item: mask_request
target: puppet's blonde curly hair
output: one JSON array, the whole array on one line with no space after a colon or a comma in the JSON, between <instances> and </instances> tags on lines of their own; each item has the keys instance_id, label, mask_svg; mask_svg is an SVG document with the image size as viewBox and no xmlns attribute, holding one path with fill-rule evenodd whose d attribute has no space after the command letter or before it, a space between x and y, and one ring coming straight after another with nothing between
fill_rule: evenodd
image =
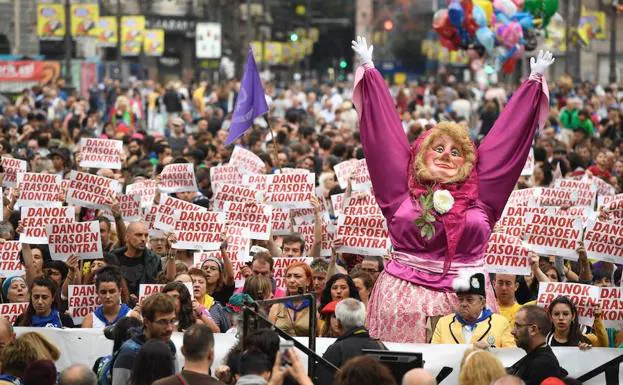
<instances>
[{"instance_id":1,"label":"puppet's blonde curly hair","mask_svg":"<svg viewBox=\"0 0 623 385\"><path fill-rule=\"evenodd\" d=\"M423 140L412 165L415 176L419 181L433 181L434 179L425 164L424 156L426 151L437 138L446 135L456 141L465 160L464 164L459 169L456 175L448 181L443 183L450 183L461 182L468 178L476 160L476 156L474 147L465 129L456 123L452 122L441 122L434 127L429 135Z\"/></svg>"}]
</instances>

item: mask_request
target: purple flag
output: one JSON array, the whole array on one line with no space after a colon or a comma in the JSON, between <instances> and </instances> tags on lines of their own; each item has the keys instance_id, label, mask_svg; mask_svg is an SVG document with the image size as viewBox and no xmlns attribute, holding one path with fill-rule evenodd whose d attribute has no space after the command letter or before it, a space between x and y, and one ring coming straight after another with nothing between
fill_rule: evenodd
<instances>
[{"instance_id":1,"label":"purple flag","mask_svg":"<svg viewBox=\"0 0 623 385\"><path fill-rule=\"evenodd\" d=\"M248 49L247 61L242 79L241 86L237 99L233 114L228 136L225 144L229 145L242 135L251 126L254 119L258 116L262 115L268 111L264 90L257 70L256 63L251 48Z\"/></svg>"}]
</instances>

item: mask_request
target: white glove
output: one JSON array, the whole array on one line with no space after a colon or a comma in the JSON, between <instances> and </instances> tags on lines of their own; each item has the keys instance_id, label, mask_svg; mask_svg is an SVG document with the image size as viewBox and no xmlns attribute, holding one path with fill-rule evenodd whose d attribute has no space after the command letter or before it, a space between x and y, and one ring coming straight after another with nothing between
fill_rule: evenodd
<instances>
[{"instance_id":1,"label":"white glove","mask_svg":"<svg viewBox=\"0 0 623 385\"><path fill-rule=\"evenodd\" d=\"M547 51L543 52L542 50L538 54L535 60L535 56L530 59L531 75L544 75L546 68L553 64L555 60L551 52Z\"/></svg>"},{"instance_id":2,"label":"white glove","mask_svg":"<svg viewBox=\"0 0 623 385\"><path fill-rule=\"evenodd\" d=\"M358 36L356 41L352 40L352 48L355 52L360 60L360 64L363 65L367 64L373 67L375 66L372 61L373 45L368 46L365 37Z\"/></svg>"}]
</instances>

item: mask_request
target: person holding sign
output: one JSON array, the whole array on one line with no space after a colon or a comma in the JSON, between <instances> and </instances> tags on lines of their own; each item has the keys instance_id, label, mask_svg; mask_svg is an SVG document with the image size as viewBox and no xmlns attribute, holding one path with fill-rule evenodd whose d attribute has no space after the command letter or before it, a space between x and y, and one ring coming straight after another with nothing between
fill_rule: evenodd
<instances>
[{"instance_id":1,"label":"person holding sign","mask_svg":"<svg viewBox=\"0 0 623 385\"><path fill-rule=\"evenodd\" d=\"M85 317L82 324L82 328L95 328L100 329L115 324L124 317L128 316L132 309L121 301L122 276L118 268L114 266L105 266L97 271L95 282L96 289L99 300L101 304Z\"/></svg>"},{"instance_id":2,"label":"person holding sign","mask_svg":"<svg viewBox=\"0 0 623 385\"><path fill-rule=\"evenodd\" d=\"M452 311L457 301L451 286L460 269L481 268L484 264L484 252L490 233L500 216L525 164L537 126L542 127L549 111L547 86L543 76L546 68L554 62L551 53L541 53L531 60L531 75L515 93L489 133L476 150L466 130L453 122L443 122L420 136L410 148L393 100L380 73L375 69L372 60L373 47L367 45L365 38L358 37L352 46L362 65L357 72L352 98L360 117L361 140L376 200L386 218L393 249L392 259L379 277L371 296L367 321L372 336L391 342L426 342L426 323ZM495 298L488 284L490 308L495 310Z\"/></svg>"},{"instance_id":3,"label":"person holding sign","mask_svg":"<svg viewBox=\"0 0 623 385\"><path fill-rule=\"evenodd\" d=\"M50 327L61 328L66 327L73 328L74 324L72 318L68 315L58 311L54 302L58 290L58 286L50 278L44 277L35 279L30 288L31 297L29 305L24 313L18 316L14 324L16 326L43 327Z\"/></svg>"},{"instance_id":4,"label":"person holding sign","mask_svg":"<svg viewBox=\"0 0 623 385\"><path fill-rule=\"evenodd\" d=\"M551 302L548 308L548 313L552 322L552 330L546 337L547 344L551 346L578 346L581 350L585 350L589 349L593 346L598 347L609 347L607 334L602 322L600 313L595 312L595 318L593 326L593 333L583 334L581 331L576 306L565 296L559 296Z\"/></svg>"},{"instance_id":5,"label":"person holding sign","mask_svg":"<svg viewBox=\"0 0 623 385\"><path fill-rule=\"evenodd\" d=\"M486 292L485 287L486 283L484 274L467 270L460 273L458 277L453 280L453 287L456 292L459 304L455 313L442 317L437 324L433 335L431 343L436 344L457 344L472 343L476 348L486 349L493 347L515 347L510 325L504 316L494 313L486 307Z\"/></svg>"}]
</instances>

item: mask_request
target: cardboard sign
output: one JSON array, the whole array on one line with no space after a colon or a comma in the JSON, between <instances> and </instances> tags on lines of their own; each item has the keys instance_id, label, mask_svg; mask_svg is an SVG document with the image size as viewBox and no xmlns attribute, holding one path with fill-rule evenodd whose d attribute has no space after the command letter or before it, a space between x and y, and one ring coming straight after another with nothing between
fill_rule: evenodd
<instances>
[{"instance_id":1,"label":"cardboard sign","mask_svg":"<svg viewBox=\"0 0 623 385\"><path fill-rule=\"evenodd\" d=\"M290 210L290 216L295 224L301 224L305 222L313 222L315 217L315 208L308 208L306 209L294 209Z\"/></svg>"},{"instance_id":2,"label":"cardboard sign","mask_svg":"<svg viewBox=\"0 0 623 385\"><path fill-rule=\"evenodd\" d=\"M227 256L232 262L239 262L243 263L251 260L249 253L250 249L250 238L248 229L236 226L227 226L226 232L225 234L227 242L227 247L225 252Z\"/></svg>"},{"instance_id":3,"label":"cardboard sign","mask_svg":"<svg viewBox=\"0 0 623 385\"><path fill-rule=\"evenodd\" d=\"M520 175L523 176L532 176L534 173L535 168L535 164L534 149L531 147L526 161Z\"/></svg>"},{"instance_id":4,"label":"cardboard sign","mask_svg":"<svg viewBox=\"0 0 623 385\"><path fill-rule=\"evenodd\" d=\"M268 183L269 175L263 174L246 174L242 176L242 185L255 190L265 193L267 189Z\"/></svg>"},{"instance_id":5,"label":"cardboard sign","mask_svg":"<svg viewBox=\"0 0 623 385\"><path fill-rule=\"evenodd\" d=\"M123 194L118 197L119 201L120 209L123 220L130 222L141 220L142 218L140 207L141 203L141 198L138 194L131 195L127 194Z\"/></svg>"},{"instance_id":6,"label":"cardboard sign","mask_svg":"<svg viewBox=\"0 0 623 385\"><path fill-rule=\"evenodd\" d=\"M292 209L293 208L306 208L313 207L310 202L311 198L315 195L314 190L315 174L311 173L304 174L302 173L293 173L291 174L275 174L270 176L269 183L266 194L266 202L275 207Z\"/></svg>"},{"instance_id":7,"label":"cardboard sign","mask_svg":"<svg viewBox=\"0 0 623 385\"><path fill-rule=\"evenodd\" d=\"M288 209L284 209L273 207L271 218L272 232L273 235L286 235L292 233L292 222L290 216L290 212Z\"/></svg>"},{"instance_id":8,"label":"cardboard sign","mask_svg":"<svg viewBox=\"0 0 623 385\"><path fill-rule=\"evenodd\" d=\"M354 170L358 165L357 160L351 159L339 163L334 166L334 171L339 184L341 189L346 189L348 185L348 182Z\"/></svg>"},{"instance_id":9,"label":"cardboard sign","mask_svg":"<svg viewBox=\"0 0 623 385\"><path fill-rule=\"evenodd\" d=\"M160 191L165 193L194 192L198 190L196 180L193 164L189 163L175 164L169 164L164 167L160 176L161 178L159 186Z\"/></svg>"},{"instance_id":10,"label":"cardboard sign","mask_svg":"<svg viewBox=\"0 0 623 385\"><path fill-rule=\"evenodd\" d=\"M20 241L7 241L0 244L0 276L4 278L15 276L22 276L25 272L24 267L20 261L19 254L22 247Z\"/></svg>"},{"instance_id":11,"label":"cardboard sign","mask_svg":"<svg viewBox=\"0 0 623 385\"><path fill-rule=\"evenodd\" d=\"M70 181L66 198L67 203L72 205L105 210L109 208L108 203L113 195L115 195L121 191L121 189L118 181L108 178L72 170L70 176Z\"/></svg>"},{"instance_id":12,"label":"cardboard sign","mask_svg":"<svg viewBox=\"0 0 623 385\"><path fill-rule=\"evenodd\" d=\"M505 206L525 206L533 200L536 200L541 193L541 188L526 188L528 189L513 190Z\"/></svg>"},{"instance_id":13,"label":"cardboard sign","mask_svg":"<svg viewBox=\"0 0 623 385\"><path fill-rule=\"evenodd\" d=\"M81 138L80 144L81 152L80 154L81 158L79 165L84 168L96 168L121 169L122 167L121 155L123 151L123 142L119 140L87 138Z\"/></svg>"},{"instance_id":14,"label":"cardboard sign","mask_svg":"<svg viewBox=\"0 0 623 385\"><path fill-rule=\"evenodd\" d=\"M170 232L174 230L175 221L173 217L175 210L198 211L207 212L206 208L166 195L161 195L160 203L157 207L157 211L154 220L154 228L165 231Z\"/></svg>"},{"instance_id":15,"label":"cardboard sign","mask_svg":"<svg viewBox=\"0 0 623 385\"><path fill-rule=\"evenodd\" d=\"M51 224L67 223L75 221L75 207L71 206L66 206L62 207L21 207L21 222L23 229L19 239L20 243L37 244L48 244L47 225Z\"/></svg>"},{"instance_id":16,"label":"cardboard sign","mask_svg":"<svg viewBox=\"0 0 623 385\"><path fill-rule=\"evenodd\" d=\"M44 207L59 207L63 205L60 199L60 185L62 178L60 175L51 174L29 173L20 173L17 174L17 187L19 190L19 196L15 204L21 207L29 206Z\"/></svg>"},{"instance_id":17,"label":"cardboard sign","mask_svg":"<svg viewBox=\"0 0 623 385\"><path fill-rule=\"evenodd\" d=\"M614 200L609 203L603 207L603 211L606 215L606 221L614 223L623 225L623 198L618 200Z\"/></svg>"},{"instance_id":18,"label":"cardboard sign","mask_svg":"<svg viewBox=\"0 0 623 385\"><path fill-rule=\"evenodd\" d=\"M559 217L581 218L585 224L592 215L592 211L587 207L570 207L564 209L560 207L541 207L519 206L513 207L506 206L504 211L500 219L496 224L496 231L502 232L516 237L523 238L525 230L525 220L528 213L546 214Z\"/></svg>"},{"instance_id":19,"label":"cardboard sign","mask_svg":"<svg viewBox=\"0 0 623 385\"><path fill-rule=\"evenodd\" d=\"M75 323L80 324L87 315L95 310L99 306L101 305L96 289L95 285L69 285L68 290L68 307L69 313Z\"/></svg>"},{"instance_id":20,"label":"cardboard sign","mask_svg":"<svg viewBox=\"0 0 623 385\"><path fill-rule=\"evenodd\" d=\"M555 216L551 215L534 213L528 213L526 216L526 226L523 241L528 248L536 253L545 255L550 254L572 260L577 260L578 256L576 250L581 243L583 225L581 219L577 218Z\"/></svg>"},{"instance_id":21,"label":"cardboard sign","mask_svg":"<svg viewBox=\"0 0 623 385\"><path fill-rule=\"evenodd\" d=\"M315 223L304 222L293 226L295 232L301 235L305 241L305 246L304 255L309 256L312 249L315 243ZM332 255L333 249L333 241L335 234L335 226L329 223L323 221L322 228L322 234L320 256L327 257Z\"/></svg>"},{"instance_id":22,"label":"cardboard sign","mask_svg":"<svg viewBox=\"0 0 623 385\"><path fill-rule=\"evenodd\" d=\"M3 156L0 159L0 163L2 166L4 172L3 181L3 187L15 187L17 183L17 174L21 172L27 172L27 161L22 160Z\"/></svg>"},{"instance_id":23,"label":"cardboard sign","mask_svg":"<svg viewBox=\"0 0 623 385\"><path fill-rule=\"evenodd\" d=\"M619 194L615 195L603 196L598 196L598 203L597 205L598 209L605 206L609 205L611 202L616 201L623 200L623 194Z\"/></svg>"},{"instance_id":24,"label":"cardboard sign","mask_svg":"<svg viewBox=\"0 0 623 385\"><path fill-rule=\"evenodd\" d=\"M313 261L313 258L301 257L281 257L277 258L274 258L273 274L273 278L275 281L275 287L285 289L286 287L286 270L291 264L303 262L309 264Z\"/></svg>"},{"instance_id":25,"label":"cardboard sign","mask_svg":"<svg viewBox=\"0 0 623 385\"><path fill-rule=\"evenodd\" d=\"M0 304L0 315L9 321L12 325L16 322L17 317L24 313L28 308L29 302L25 302L23 303L4 303Z\"/></svg>"},{"instance_id":26,"label":"cardboard sign","mask_svg":"<svg viewBox=\"0 0 623 385\"><path fill-rule=\"evenodd\" d=\"M344 205L345 193L339 193L341 194L337 194L331 195L331 203L334 217L338 217L342 212Z\"/></svg>"},{"instance_id":27,"label":"cardboard sign","mask_svg":"<svg viewBox=\"0 0 623 385\"><path fill-rule=\"evenodd\" d=\"M600 293L600 298L602 313L602 321L605 328L611 328L619 330L623 327L623 293L621 287L602 287Z\"/></svg>"},{"instance_id":28,"label":"cardboard sign","mask_svg":"<svg viewBox=\"0 0 623 385\"><path fill-rule=\"evenodd\" d=\"M224 208L226 213L227 225L240 226L248 229L250 238L260 240L269 240L270 238L272 227L271 217L273 208L267 205L255 202L250 202L226 202Z\"/></svg>"},{"instance_id":29,"label":"cardboard sign","mask_svg":"<svg viewBox=\"0 0 623 385\"><path fill-rule=\"evenodd\" d=\"M158 188L156 182L153 180L148 179L146 180L142 180L126 186L126 195L139 195L141 198L141 208L149 207L153 205L156 194L157 188Z\"/></svg>"},{"instance_id":30,"label":"cardboard sign","mask_svg":"<svg viewBox=\"0 0 623 385\"><path fill-rule=\"evenodd\" d=\"M98 221L92 221L88 222L79 222L47 224L47 232L51 259L65 261L72 255L76 255L81 259L99 259L103 258L102 248L100 236L100 225Z\"/></svg>"},{"instance_id":31,"label":"cardboard sign","mask_svg":"<svg viewBox=\"0 0 623 385\"><path fill-rule=\"evenodd\" d=\"M375 196L368 192L369 193L357 193L350 196L343 209L343 215L354 216L382 216L382 212L376 201Z\"/></svg>"},{"instance_id":32,"label":"cardboard sign","mask_svg":"<svg viewBox=\"0 0 623 385\"><path fill-rule=\"evenodd\" d=\"M153 294L160 293L164 287L166 285L162 284L140 284L139 287L139 294L138 301L139 299L139 304L142 304L145 299L149 296ZM190 293L192 297L193 291L191 289Z\"/></svg>"},{"instance_id":33,"label":"cardboard sign","mask_svg":"<svg viewBox=\"0 0 623 385\"><path fill-rule=\"evenodd\" d=\"M159 230L154 227L155 220L159 205L155 205L145 209L143 214L145 223L148 227L149 235L152 236L158 236L164 233L162 230Z\"/></svg>"},{"instance_id":34,"label":"cardboard sign","mask_svg":"<svg viewBox=\"0 0 623 385\"><path fill-rule=\"evenodd\" d=\"M578 199L578 194L576 190L553 188L540 188L540 194L537 198L538 204L541 206L565 206L569 207L571 206L575 206Z\"/></svg>"},{"instance_id":35,"label":"cardboard sign","mask_svg":"<svg viewBox=\"0 0 623 385\"><path fill-rule=\"evenodd\" d=\"M243 202L248 201L257 202L261 202L262 198L262 192L243 186L223 183L220 187L214 198L214 211L224 211L226 202Z\"/></svg>"},{"instance_id":36,"label":"cardboard sign","mask_svg":"<svg viewBox=\"0 0 623 385\"><path fill-rule=\"evenodd\" d=\"M600 296L600 287L589 285L573 283L557 282L543 282L539 284L539 290L537 300L537 305L541 307L547 308L554 299L560 296L567 296L577 309L580 324L592 326L594 321L594 310L599 306Z\"/></svg>"},{"instance_id":37,"label":"cardboard sign","mask_svg":"<svg viewBox=\"0 0 623 385\"><path fill-rule=\"evenodd\" d=\"M577 199L574 203L575 206L586 206L592 209L594 205L597 194L596 188L593 184L589 182L573 180L569 179L559 179L555 181L554 185L556 188L574 191L577 195Z\"/></svg>"},{"instance_id":38,"label":"cardboard sign","mask_svg":"<svg viewBox=\"0 0 623 385\"><path fill-rule=\"evenodd\" d=\"M221 213L206 211L184 210L175 210L173 217L174 219L174 231L177 241L171 246L176 249L207 250L215 250L219 248L221 243L221 234L225 231L226 215Z\"/></svg>"},{"instance_id":39,"label":"cardboard sign","mask_svg":"<svg viewBox=\"0 0 623 385\"><path fill-rule=\"evenodd\" d=\"M589 221L585 231L584 242L588 258L619 264L623 263L623 225L620 225L598 221Z\"/></svg>"},{"instance_id":40,"label":"cardboard sign","mask_svg":"<svg viewBox=\"0 0 623 385\"><path fill-rule=\"evenodd\" d=\"M214 250L210 251L202 251L194 252L193 255L193 267L196 268L201 268L202 265L204 261L205 261L209 258L214 258L218 259L222 261L221 251L219 250Z\"/></svg>"},{"instance_id":41,"label":"cardboard sign","mask_svg":"<svg viewBox=\"0 0 623 385\"><path fill-rule=\"evenodd\" d=\"M229 161L229 165L238 167L243 174L263 174L265 171L265 166L264 161L251 151L245 149L239 146L236 146L233 151Z\"/></svg>"},{"instance_id":42,"label":"cardboard sign","mask_svg":"<svg viewBox=\"0 0 623 385\"><path fill-rule=\"evenodd\" d=\"M214 193L217 193L220 188L220 186L224 184L239 185L242 183L242 174L238 167L230 165L223 165L210 168L210 177L212 189Z\"/></svg>"},{"instance_id":43,"label":"cardboard sign","mask_svg":"<svg viewBox=\"0 0 623 385\"><path fill-rule=\"evenodd\" d=\"M357 164L353 171L352 176L352 181L351 183L352 187L352 191L366 191L372 189L372 184L369 173L367 165L365 159L357 160Z\"/></svg>"},{"instance_id":44,"label":"cardboard sign","mask_svg":"<svg viewBox=\"0 0 623 385\"><path fill-rule=\"evenodd\" d=\"M519 275L529 275L531 270L529 264L528 250L524 247L520 238L506 234L493 232L490 237L484 255L486 271L492 273L501 273Z\"/></svg>"},{"instance_id":45,"label":"cardboard sign","mask_svg":"<svg viewBox=\"0 0 623 385\"><path fill-rule=\"evenodd\" d=\"M387 255L390 245L389 235L386 225L385 218L381 216L354 216L344 214L338 218L336 237L342 240L343 246L339 247L337 251L347 253L365 255L377 255L382 256Z\"/></svg>"}]
</instances>

